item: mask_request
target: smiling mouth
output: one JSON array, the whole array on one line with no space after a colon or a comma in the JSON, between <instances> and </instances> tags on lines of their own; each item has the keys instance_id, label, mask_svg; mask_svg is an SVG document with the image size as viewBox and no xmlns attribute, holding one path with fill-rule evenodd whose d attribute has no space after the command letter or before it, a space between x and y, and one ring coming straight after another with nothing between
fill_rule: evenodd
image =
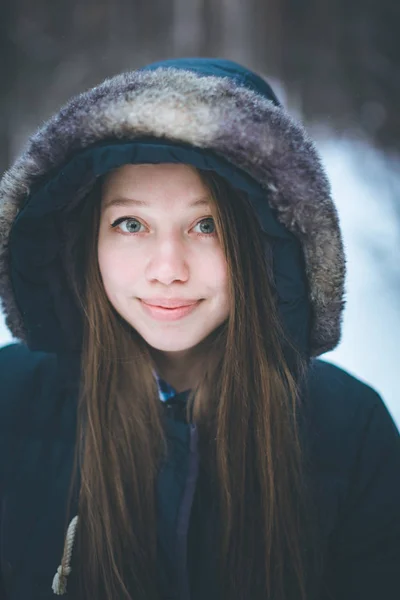
<instances>
[{"instance_id":1,"label":"smiling mouth","mask_svg":"<svg viewBox=\"0 0 400 600\"><path fill-rule=\"evenodd\" d=\"M158 307L171 310L185 307L190 306L197 304L199 300L170 299L162 299L154 298L156 299L143 300L145 299L140 299L142 303L146 304L147 306Z\"/></svg>"},{"instance_id":2,"label":"smiling mouth","mask_svg":"<svg viewBox=\"0 0 400 600\"><path fill-rule=\"evenodd\" d=\"M147 315L156 320L163 321L173 321L178 320L187 316L197 308L201 302L201 300L187 302L183 304L182 300L176 301L168 301L168 304L175 304L175 306L168 306L157 304L153 304L141 299L140 300L141 305ZM152 302L156 302L156 300L152 300Z\"/></svg>"}]
</instances>

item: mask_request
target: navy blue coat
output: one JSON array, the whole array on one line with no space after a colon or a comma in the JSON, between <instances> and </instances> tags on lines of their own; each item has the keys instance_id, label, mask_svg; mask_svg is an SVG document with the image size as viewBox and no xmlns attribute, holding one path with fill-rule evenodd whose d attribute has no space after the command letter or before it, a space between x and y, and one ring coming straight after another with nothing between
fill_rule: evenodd
<instances>
[{"instance_id":1,"label":"navy blue coat","mask_svg":"<svg viewBox=\"0 0 400 600\"><path fill-rule=\"evenodd\" d=\"M306 414L317 498L317 515L323 540L322 548L325 566L322 579L316 583L317 590L316 600L397 600L400 594L399 577L400 553L400 440L398 432L379 396L373 390L339 368L321 361L314 361L310 370ZM75 436L76 403L63 373L64 367L55 355L29 351L24 345L13 345L0 350L1 401L0 406L1 599L14 600L54 599L51 586L63 549L66 503L72 465ZM191 600L218 599L213 570L212 552L207 540L206 515L193 511L184 531L177 532L178 519L182 519L182 505L194 450L190 445L190 426L170 418L168 428L171 462L159 476L159 528L164 554L159 568L165 571L165 598L188 598L183 582L188 578L192 589ZM66 598L74 597L72 588Z\"/></svg>"}]
</instances>

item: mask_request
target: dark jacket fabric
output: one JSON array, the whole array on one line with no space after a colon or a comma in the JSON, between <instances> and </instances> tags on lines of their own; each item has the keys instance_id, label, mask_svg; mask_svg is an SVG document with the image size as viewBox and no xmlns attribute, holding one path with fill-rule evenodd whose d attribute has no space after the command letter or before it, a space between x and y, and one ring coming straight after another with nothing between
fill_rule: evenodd
<instances>
[{"instance_id":1,"label":"dark jacket fabric","mask_svg":"<svg viewBox=\"0 0 400 600\"><path fill-rule=\"evenodd\" d=\"M381 399L372 389L340 369L326 362L314 360L310 369L308 385L307 416L312 468L316 492L315 517L320 524L324 562L323 575L317 586L316 600L377 600L396 600L399 595L400 524L400 440L398 432ZM0 406L1 548L2 598L9 600L54 599L51 584L63 551L67 496L70 482L75 438L76 403L70 386L63 384L63 366L55 355L30 351L23 345L12 345L0 350L0 375L2 390ZM171 461L160 475L159 488L160 534L163 550L160 568L164 569L164 598L189 598L178 591L186 576L190 579L192 600L219 598L208 536L213 526L207 528L194 494L191 501L192 514L187 526L187 557L182 556L177 524L184 499L191 454L189 425L167 416ZM73 598L73 576L65 598ZM77 507L71 506L71 517Z\"/></svg>"},{"instance_id":2,"label":"dark jacket fabric","mask_svg":"<svg viewBox=\"0 0 400 600\"><path fill-rule=\"evenodd\" d=\"M264 79L233 62L213 59L183 59L155 64L132 73L122 74L71 100L30 139L24 152L0 181L0 296L11 332L22 342L0 349L0 600L53 599L52 580L62 557L66 527L77 512L76 497L66 515L75 444L79 358L82 336L82 317L66 278L65 238L78 219L88 194L100 177L123 164L175 162L214 171L247 196L259 221L276 291L278 309L285 332L309 366L302 402L302 422L313 500L310 511L319 533L318 549L323 567L313 582L312 600L397 600L400 596L400 435L377 392L339 368L315 358L338 344L343 308L345 261L337 213L317 151L305 132L286 112ZM167 461L161 465L157 483L158 576L163 600L220 600L218 585L215 536L218 526L212 491L205 485L196 425L183 418L184 393L165 402L165 426L169 448ZM65 598L75 598L74 574L85 558L74 555Z\"/></svg>"}]
</instances>

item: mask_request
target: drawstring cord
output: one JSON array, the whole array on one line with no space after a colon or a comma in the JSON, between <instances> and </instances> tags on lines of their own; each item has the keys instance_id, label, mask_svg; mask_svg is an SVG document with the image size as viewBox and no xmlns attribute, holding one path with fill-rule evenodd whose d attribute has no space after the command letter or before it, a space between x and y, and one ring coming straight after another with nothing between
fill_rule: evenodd
<instances>
[{"instance_id":1,"label":"drawstring cord","mask_svg":"<svg viewBox=\"0 0 400 600\"><path fill-rule=\"evenodd\" d=\"M78 516L75 516L71 521L68 527L65 540L63 554L60 566L58 567L57 572L54 577L52 587L54 594L61 595L66 594L67 588L67 579L71 572L71 568L70 565L74 540L78 521Z\"/></svg>"}]
</instances>

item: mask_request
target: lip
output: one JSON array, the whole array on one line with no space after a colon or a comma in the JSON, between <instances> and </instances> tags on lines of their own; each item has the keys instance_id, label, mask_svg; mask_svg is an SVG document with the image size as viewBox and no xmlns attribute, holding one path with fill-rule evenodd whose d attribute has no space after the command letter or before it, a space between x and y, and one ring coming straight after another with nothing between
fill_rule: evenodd
<instances>
[{"instance_id":1,"label":"lip","mask_svg":"<svg viewBox=\"0 0 400 600\"><path fill-rule=\"evenodd\" d=\"M151 299L151 303L147 300L140 299L141 305L145 312L154 319L161 321L175 321L185 317L191 313L197 308L201 301L202 300L195 300L191 301L180 299L169 300L165 299ZM155 304L158 302L163 304Z\"/></svg>"},{"instance_id":2,"label":"lip","mask_svg":"<svg viewBox=\"0 0 400 600\"><path fill-rule=\"evenodd\" d=\"M140 298L141 301L146 304L151 306L155 306L165 308L172 309L189 306L190 305L195 304L200 301L196 299L174 298L168 298L156 297L154 298L150 298L148 299L144 298Z\"/></svg>"}]
</instances>

